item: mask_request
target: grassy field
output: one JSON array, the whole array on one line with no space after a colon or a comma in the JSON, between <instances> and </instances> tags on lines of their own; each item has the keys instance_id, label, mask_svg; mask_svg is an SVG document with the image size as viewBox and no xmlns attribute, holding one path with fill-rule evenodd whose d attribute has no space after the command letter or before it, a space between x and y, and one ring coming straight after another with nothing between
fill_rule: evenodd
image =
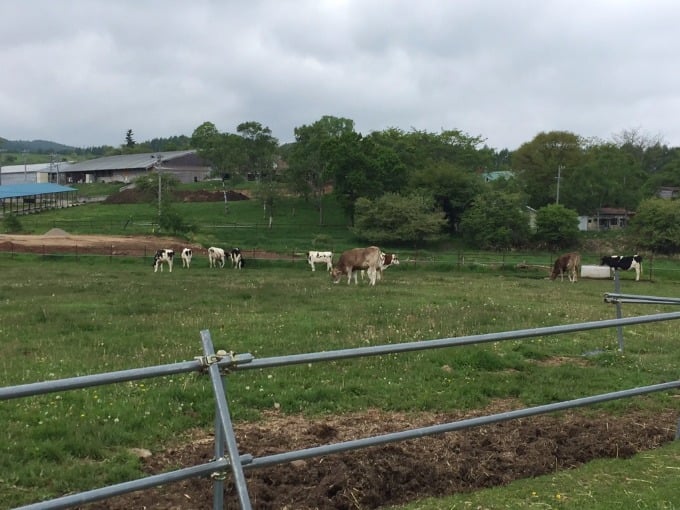
<instances>
[{"instance_id":1,"label":"grassy field","mask_svg":"<svg viewBox=\"0 0 680 510\"><path fill-rule=\"evenodd\" d=\"M386 280L376 287L333 285L323 271L312 272L302 263L253 261L245 271L197 269L155 273L140 259L108 261L96 258L0 256L2 317L0 328L0 387L192 359L201 354L200 330L209 329L217 348L261 357L449 337L613 318L614 308L602 302L602 294L614 290L611 280L587 280L572 284L547 281L543 272L476 268L459 270L446 264L424 268L407 264L387 270ZM257 420L261 412L278 405L283 412L314 416L375 408L410 412L481 408L496 399L514 399L528 406L677 379L680 352L673 347L680 338L676 322L625 328L626 352L618 353L615 331L607 330L304 366L237 373L229 377L230 406L236 421ZM0 507L6 508L47 497L140 476L138 461L127 453L128 447L163 448L195 427L211 428L214 410L208 378L192 374L2 402L0 409L0 425L6 432L0 457ZM678 281L635 282L625 273L621 291L647 295L677 295ZM672 396L663 394L602 405L615 414L633 407L654 410L678 405ZM676 310L670 306L626 305L625 316ZM553 365L535 361L561 356L578 362ZM462 501L456 503L412 508L468 508ZM660 460L678 450L658 452ZM444 364L455 370L442 372Z\"/></svg>"},{"instance_id":2,"label":"grassy field","mask_svg":"<svg viewBox=\"0 0 680 510\"><path fill-rule=\"evenodd\" d=\"M394 245L404 263L387 271L385 281L374 288L331 284L325 271L311 272L305 262L249 260L245 271L211 270L206 265L153 274L149 260L130 258L46 256L0 254L0 387L187 360L201 355L200 330L209 329L217 349L253 354L257 358L307 352L442 338L613 318L614 306L603 303L603 293L614 291L612 280L583 280L574 285L546 280L551 253L473 253L451 245L424 250ZM477 409L508 398L528 406L677 379L680 353L674 346L680 338L676 322L626 327L624 353L619 353L615 330L605 330L278 369L238 372L229 376L229 405L236 422L258 421L263 412L278 406L283 413L317 416L375 409L413 413ZM9 508L48 497L140 477L140 461L127 452L132 446L160 450L183 439L190 430L213 427L214 407L208 378L191 374L0 402L0 424L7 440L0 444L0 508ZM413 504L409 509L470 508L679 508L680 504L671 491L679 465L677 444L625 461L606 461L541 479L459 497ZM207 247L212 244L298 254L310 249L340 250L357 245L338 207L329 200L323 225L311 203L285 198L278 202L271 229L257 201L222 203L173 204L195 227L186 237ZM149 234L157 212L152 204L108 205L96 203L19 218L26 232L41 234L56 226L72 233ZM634 283L632 274L622 274L622 293L677 296L680 278L674 259L658 259L645 267L644 282ZM650 412L679 406L673 395L659 394L598 406L615 415L635 409ZM624 316L677 310L664 305L624 305ZM112 190L93 187L83 192L93 197ZM584 263L597 263L597 253L584 253ZM633 482L653 477L654 485ZM567 360L561 363L540 363L553 358ZM530 267L516 270L518 262Z\"/></svg>"}]
</instances>

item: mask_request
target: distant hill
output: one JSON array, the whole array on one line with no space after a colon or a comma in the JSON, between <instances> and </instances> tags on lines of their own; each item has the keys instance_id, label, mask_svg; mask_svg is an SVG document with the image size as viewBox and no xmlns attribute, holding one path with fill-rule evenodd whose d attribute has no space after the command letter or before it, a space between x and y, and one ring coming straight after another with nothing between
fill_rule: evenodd
<instances>
[{"instance_id":1,"label":"distant hill","mask_svg":"<svg viewBox=\"0 0 680 510\"><path fill-rule=\"evenodd\" d=\"M31 141L21 140L8 140L0 137L0 149L9 152L19 152L26 151L32 153L68 153L72 152L77 148L54 142L42 140L35 140Z\"/></svg>"}]
</instances>

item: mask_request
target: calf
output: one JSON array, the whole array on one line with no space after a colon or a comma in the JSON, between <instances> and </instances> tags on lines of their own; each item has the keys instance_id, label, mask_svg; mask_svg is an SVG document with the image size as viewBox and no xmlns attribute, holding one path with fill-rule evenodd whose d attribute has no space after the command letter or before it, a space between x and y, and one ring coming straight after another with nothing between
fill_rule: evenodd
<instances>
[{"instance_id":1,"label":"calf","mask_svg":"<svg viewBox=\"0 0 680 510\"><path fill-rule=\"evenodd\" d=\"M561 281L563 281L564 273L568 274L569 281L573 283L577 281L578 271L581 264L581 257L579 253L573 252L574 253L569 253L559 256L555 261L550 277L551 280L555 280L558 275L561 277Z\"/></svg>"},{"instance_id":2,"label":"calf","mask_svg":"<svg viewBox=\"0 0 680 510\"><path fill-rule=\"evenodd\" d=\"M315 271L315 263L325 263L328 271L332 271L332 258L333 254L329 251L309 251L307 259L313 271Z\"/></svg>"},{"instance_id":3,"label":"calf","mask_svg":"<svg viewBox=\"0 0 680 510\"><path fill-rule=\"evenodd\" d=\"M381 256L382 252L378 247L373 246L366 248L355 248L342 253L337 263L331 272L331 278L334 283L338 283L341 277L346 274L348 279L348 284L351 283L353 273L354 275L355 284L358 284L356 271L367 270L370 284L375 286L378 271L382 260Z\"/></svg>"},{"instance_id":4,"label":"calf","mask_svg":"<svg viewBox=\"0 0 680 510\"><path fill-rule=\"evenodd\" d=\"M229 255L233 268L242 269L244 262L240 248L235 248L231 250Z\"/></svg>"},{"instance_id":5,"label":"calf","mask_svg":"<svg viewBox=\"0 0 680 510\"><path fill-rule=\"evenodd\" d=\"M220 267L223 268L225 264L226 257L225 252L222 248L214 247L210 247L208 250L209 264L211 268L215 267L219 264Z\"/></svg>"},{"instance_id":6,"label":"calf","mask_svg":"<svg viewBox=\"0 0 680 510\"><path fill-rule=\"evenodd\" d=\"M379 269L378 267L377 279L381 281L383 271L392 265L399 265L400 263L397 254L391 254L381 253L381 259ZM364 279L365 273L362 269L361 274L362 282Z\"/></svg>"},{"instance_id":7,"label":"calf","mask_svg":"<svg viewBox=\"0 0 680 510\"><path fill-rule=\"evenodd\" d=\"M610 267L612 271L621 270L627 270L634 269L636 273L635 281L639 281L642 270L642 257L637 254L630 256L606 256L602 257L600 265L605 265Z\"/></svg>"},{"instance_id":8,"label":"calf","mask_svg":"<svg viewBox=\"0 0 680 510\"><path fill-rule=\"evenodd\" d=\"M181 255L182 263L183 267L189 268L191 263L192 257L192 249L190 248L184 248L181 253Z\"/></svg>"},{"instance_id":9,"label":"calf","mask_svg":"<svg viewBox=\"0 0 680 510\"><path fill-rule=\"evenodd\" d=\"M153 264L154 272L157 272L159 267L163 273L163 264L166 262L169 268L169 272L172 272L173 264L174 251L171 249L162 249L156 251L154 258Z\"/></svg>"}]
</instances>

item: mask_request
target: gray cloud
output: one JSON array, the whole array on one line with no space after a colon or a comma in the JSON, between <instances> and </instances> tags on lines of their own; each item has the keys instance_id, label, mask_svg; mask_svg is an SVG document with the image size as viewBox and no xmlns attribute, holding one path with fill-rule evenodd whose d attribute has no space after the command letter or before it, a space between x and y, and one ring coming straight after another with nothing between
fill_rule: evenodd
<instances>
[{"instance_id":1,"label":"gray cloud","mask_svg":"<svg viewBox=\"0 0 680 510\"><path fill-rule=\"evenodd\" d=\"M625 129L637 128L662 137L669 145L680 146L680 128L674 120L680 104L680 75L673 56L679 37L674 23L680 13L680 3L657 0L644 2L471 1L335 0L220 2L74 0L68 3L34 0L3 5L3 19L12 20L0 33L3 75L0 79L0 136L13 139L47 139L78 146L123 144L126 129L132 129L137 140L191 133L203 121L213 121L220 130L233 132L240 122L255 120L269 127L280 141L292 141L294 128L328 115L352 118L361 133L392 127L425 130L456 129L486 138L489 147L514 149L542 131L567 130L588 137L607 139Z\"/></svg>"}]
</instances>

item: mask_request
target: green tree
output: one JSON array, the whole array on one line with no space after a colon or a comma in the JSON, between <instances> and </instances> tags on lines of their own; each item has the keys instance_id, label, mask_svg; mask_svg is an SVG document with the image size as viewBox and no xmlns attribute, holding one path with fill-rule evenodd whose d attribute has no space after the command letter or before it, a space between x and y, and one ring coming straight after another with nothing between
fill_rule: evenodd
<instances>
[{"instance_id":1,"label":"green tree","mask_svg":"<svg viewBox=\"0 0 680 510\"><path fill-rule=\"evenodd\" d=\"M639 247L661 254L674 254L680 252L680 201L653 198L642 201L639 206L636 214L631 221L628 228L630 233L636 240Z\"/></svg>"},{"instance_id":2,"label":"green tree","mask_svg":"<svg viewBox=\"0 0 680 510\"><path fill-rule=\"evenodd\" d=\"M466 209L461 219L460 228L464 238L472 245L478 248L504 251L516 247L524 246L529 238L529 220L522 195L518 193L514 194L489 189L484 191L475 198L471 206Z\"/></svg>"},{"instance_id":3,"label":"green tree","mask_svg":"<svg viewBox=\"0 0 680 510\"><path fill-rule=\"evenodd\" d=\"M420 195L403 196L395 193L388 193L375 200L360 197L355 203L355 213L356 221L352 231L357 237L370 243L408 243L417 247L426 242L441 240L446 222L442 211L437 211L431 198Z\"/></svg>"},{"instance_id":4,"label":"green tree","mask_svg":"<svg viewBox=\"0 0 680 510\"><path fill-rule=\"evenodd\" d=\"M125 139L126 141L126 148L131 149L135 147L136 143L133 137L133 133L132 129L128 129L126 135Z\"/></svg>"},{"instance_id":5,"label":"green tree","mask_svg":"<svg viewBox=\"0 0 680 510\"><path fill-rule=\"evenodd\" d=\"M536 209L551 203L569 202L569 198L562 196L558 193L558 185L570 178L570 173L580 165L582 157L582 142L578 136L569 132L559 131L543 132L537 135L533 140L522 145L512 154L512 165L522 186L528 197L529 204Z\"/></svg>"},{"instance_id":6,"label":"green tree","mask_svg":"<svg viewBox=\"0 0 680 510\"><path fill-rule=\"evenodd\" d=\"M286 176L291 189L305 197L313 200L319 213L319 224L323 224L323 197L329 185L333 184L333 176L331 170L331 159L334 147L333 142L346 135L355 133L353 120L329 116L324 116L313 124L300 126L295 128L295 142L290 149L288 161L289 167Z\"/></svg>"},{"instance_id":7,"label":"green tree","mask_svg":"<svg viewBox=\"0 0 680 510\"><path fill-rule=\"evenodd\" d=\"M554 251L575 246L578 242L579 234L578 225L579 221L577 212L567 208L560 204L551 204L538 209L536 215L536 231L534 234L534 238L539 245L544 246Z\"/></svg>"},{"instance_id":8,"label":"green tree","mask_svg":"<svg viewBox=\"0 0 680 510\"><path fill-rule=\"evenodd\" d=\"M413 189L417 189L421 193L426 193L432 197L437 205L445 214L450 232L456 231L462 215L465 210L482 190L483 182L477 173L464 170L451 163L440 162L432 164L413 175L410 185Z\"/></svg>"}]
</instances>

